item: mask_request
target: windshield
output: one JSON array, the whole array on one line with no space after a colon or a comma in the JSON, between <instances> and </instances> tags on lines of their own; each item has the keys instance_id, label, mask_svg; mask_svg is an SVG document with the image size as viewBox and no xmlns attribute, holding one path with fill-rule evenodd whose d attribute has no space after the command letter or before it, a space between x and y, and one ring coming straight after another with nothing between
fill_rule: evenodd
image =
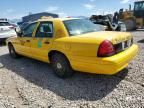
<instances>
[{"instance_id":1,"label":"windshield","mask_svg":"<svg viewBox=\"0 0 144 108\"><path fill-rule=\"evenodd\" d=\"M100 27L97 25L93 24L90 20L84 19L73 19L75 20L70 20L64 21L64 25L65 25L68 31L71 36L78 35L86 33L100 31Z\"/></svg>"},{"instance_id":2,"label":"windshield","mask_svg":"<svg viewBox=\"0 0 144 108\"><path fill-rule=\"evenodd\" d=\"M0 26L10 26L9 22L0 22Z\"/></svg>"}]
</instances>

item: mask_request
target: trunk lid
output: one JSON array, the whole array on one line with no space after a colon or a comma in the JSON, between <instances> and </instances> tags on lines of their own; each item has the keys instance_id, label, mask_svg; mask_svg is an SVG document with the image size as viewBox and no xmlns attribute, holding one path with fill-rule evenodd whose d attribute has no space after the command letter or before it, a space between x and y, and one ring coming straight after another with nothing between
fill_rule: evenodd
<instances>
[{"instance_id":1,"label":"trunk lid","mask_svg":"<svg viewBox=\"0 0 144 108\"><path fill-rule=\"evenodd\" d=\"M87 38L89 40L90 39L94 40L93 39L99 40L100 43L105 40L109 40L110 41L114 44L116 44L129 40L133 39L132 38L132 37L130 33L122 32L117 32L105 31L101 31L103 32L98 32L83 34L75 37L82 38Z\"/></svg>"},{"instance_id":2,"label":"trunk lid","mask_svg":"<svg viewBox=\"0 0 144 108\"><path fill-rule=\"evenodd\" d=\"M103 31L101 32L97 32L84 34L77 36L73 36L71 40L75 39L81 41L83 43L87 43L96 44L100 45L103 41L107 40L111 42L112 43L115 50L115 54L123 51L130 47L133 43L133 39L131 34L130 33L122 32L113 32L107 31Z\"/></svg>"}]
</instances>

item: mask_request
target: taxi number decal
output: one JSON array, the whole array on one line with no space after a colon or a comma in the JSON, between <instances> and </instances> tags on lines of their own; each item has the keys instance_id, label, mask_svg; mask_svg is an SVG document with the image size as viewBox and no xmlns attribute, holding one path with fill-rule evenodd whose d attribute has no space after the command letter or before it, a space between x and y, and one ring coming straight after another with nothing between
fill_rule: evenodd
<instances>
[{"instance_id":1,"label":"taxi number decal","mask_svg":"<svg viewBox=\"0 0 144 108\"><path fill-rule=\"evenodd\" d=\"M38 41L38 48L42 48L42 41Z\"/></svg>"}]
</instances>

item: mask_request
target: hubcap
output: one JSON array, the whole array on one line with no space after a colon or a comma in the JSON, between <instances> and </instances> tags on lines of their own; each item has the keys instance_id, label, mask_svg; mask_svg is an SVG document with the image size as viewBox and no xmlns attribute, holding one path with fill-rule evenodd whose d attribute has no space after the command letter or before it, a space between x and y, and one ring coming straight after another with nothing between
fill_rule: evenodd
<instances>
[{"instance_id":1,"label":"hubcap","mask_svg":"<svg viewBox=\"0 0 144 108\"><path fill-rule=\"evenodd\" d=\"M13 53L14 55L14 50L13 49L10 50L12 55Z\"/></svg>"},{"instance_id":2,"label":"hubcap","mask_svg":"<svg viewBox=\"0 0 144 108\"><path fill-rule=\"evenodd\" d=\"M58 69L62 69L62 65L59 63L57 63L57 67Z\"/></svg>"}]
</instances>

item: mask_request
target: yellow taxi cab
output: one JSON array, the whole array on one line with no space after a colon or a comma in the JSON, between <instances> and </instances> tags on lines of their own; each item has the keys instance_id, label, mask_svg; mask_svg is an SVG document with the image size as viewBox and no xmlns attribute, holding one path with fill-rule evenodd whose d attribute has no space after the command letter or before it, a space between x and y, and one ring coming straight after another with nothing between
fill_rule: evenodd
<instances>
[{"instance_id":1,"label":"yellow taxi cab","mask_svg":"<svg viewBox=\"0 0 144 108\"><path fill-rule=\"evenodd\" d=\"M78 71L90 73L101 74L111 75L115 74L123 69L128 66L128 64L137 54L138 50L138 46L135 44L133 44L133 38L131 34L124 32L100 31L99 27L86 19L66 18L42 18L37 21L33 22L17 33L19 35L16 37L12 37L7 40L7 43L11 57L16 58L20 55L26 56L35 59L45 62L50 63L56 75L62 78L66 78L73 75L74 71Z\"/></svg>"}]
</instances>

